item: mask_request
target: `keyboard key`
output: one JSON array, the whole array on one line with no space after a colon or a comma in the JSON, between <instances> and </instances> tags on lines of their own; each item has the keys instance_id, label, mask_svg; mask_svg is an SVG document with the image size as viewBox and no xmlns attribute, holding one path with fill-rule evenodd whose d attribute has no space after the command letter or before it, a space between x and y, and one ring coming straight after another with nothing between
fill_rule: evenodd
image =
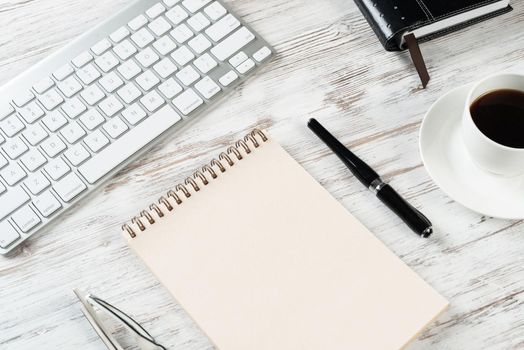
<instances>
[{"instance_id":1,"label":"keyboard key","mask_svg":"<svg viewBox=\"0 0 524 350\"><path fill-rule=\"evenodd\" d=\"M248 59L248 56L242 51L241 51L229 59L229 63L234 67L236 67L240 65L243 62Z\"/></svg>"},{"instance_id":2,"label":"keyboard key","mask_svg":"<svg viewBox=\"0 0 524 350\"><path fill-rule=\"evenodd\" d=\"M80 68L88 63L92 60L93 60L93 57L89 52L85 51L84 52L80 54L72 60L73 65L78 68Z\"/></svg>"},{"instance_id":3,"label":"keyboard key","mask_svg":"<svg viewBox=\"0 0 524 350\"><path fill-rule=\"evenodd\" d=\"M66 64L53 73L54 78L60 81L63 80L68 77L72 74L74 73L74 69L68 64Z\"/></svg>"},{"instance_id":4,"label":"keyboard key","mask_svg":"<svg viewBox=\"0 0 524 350\"><path fill-rule=\"evenodd\" d=\"M2 147L5 152L8 156L10 158L14 160L16 159L23 154L28 151L28 146L24 143L20 137L14 137L16 138L9 139Z\"/></svg>"},{"instance_id":5,"label":"keyboard key","mask_svg":"<svg viewBox=\"0 0 524 350\"><path fill-rule=\"evenodd\" d=\"M37 145L48 136L48 134L41 125L37 124L31 126L22 133L22 134L25 138L32 146L36 146Z\"/></svg>"},{"instance_id":6,"label":"keyboard key","mask_svg":"<svg viewBox=\"0 0 524 350\"><path fill-rule=\"evenodd\" d=\"M38 172L31 175L30 176L24 183L32 194L36 195L42 192L42 191L50 186L50 181L40 172Z\"/></svg>"},{"instance_id":7,"label":"keyboard key","mask_svg":"<svg viewBox=\"0 0 524 350\"><path fill-rule=\"evenodd\" d=\"M203 100L195 93L193 89L189 88L173 100L173 104L178 108L183 115L187 115L198 107L203 104Z\"/></svg>"},{"instance_id":8,"label":"keyboard key","mask_svg":"<svg viewBox=\"0 0 524 350\"><path fill-rule=\"evenodd\" d=\"M118 60L112 52L106 52L106 53L99 57L95 60L95 64L104 72L108 72L119 64Z\"/></svg>"},{"instance_id":9,"label":"keyboard key","mask_svg":"<svg viewBox=\"0 0 524 350\"><path fill-rule=\"evenodd\" d=\"M3 120L0 124L0 128L3 130L7 137L12 137L25 128L25 126L19 118L18 116L13 114L9 117Z\"/></svg>"},{"instance_id":10,"label":"keyboard key","mask_svg":"<svg viewBox=\"0 0 524 350\"><path fill-rule=\"evenodd\" d=\"M80 118L80 120L85 127L89 130L93 130L105 121L104 117L102 116L98 110L94 109L90 109L90 110L83 114Z\"/></svg>"},{"instance_id":11,"label":"keyboard key","mask_svg":"<svg viewBox=\"0 0 524 350\"><path fill-rule=\"evenodd\" d=\"M6 165L10 163L9 162L4 156L4 155L0 153L0 169L1 169L6 166ZM3 191L4 190L0 191L0 193L5 192ZM1 186L1 182L0 184Z\"/></svg>"},{"instance_id":12,"label":"keyboard key","mask_svg":"<svg viewBox=\"0 0 524 350\"><path fill-rule=\"evenodd\" d=\"M53 188L58 195L64 202L68 202L87 189L87 187L78 176L74 173L70 173L70 174L66 176L62 179L54 184Z\"/></svg>"},{"instance_id":13,"label":"keyboard key","mask_svg":"<svg viewBox=\"0 0 524 350\"><path fill-rule=\"evenodd\" d=\"M172 62L170 58L166 57L161 61L153 66L153 69L157 72L160 77L164 79L168 77L174 73L177 69L177 66Z\"/></svg>"},{"instance_id":14,"label":"keyboard key","mask_svg":"<svg viewBox=\"0 0 524 350\"><path fill-rule=\"evenodd\" d=\"M241 25L240 21L230 14L228 14L210 27L204 32L214 41L218 42L235 29Z\"/></svg>"},{"instance_id":15,"label":"keyboard key","mask_svg":"<svg viewBox=\"0 0 524 350\"><path fill-rule=\"evenodd\" d=\"M122 121L120 117L116 116L105 123L103 127L104 129L111 138L116 139L126 131L128 130L128 126Z\"/></svg>"},{"instance_id":16,"label":"keyboard key","mask_svg":"<svg viewBox=\"0 0 524 350\"><path fill-rule=\"evenodd\" d=\"M73 119L80 115L82 113L87 110L87 108L83 102L77 97L72 98L65 101L61 108L69 118Z\"/></svg>"},{"instance_id":17,"label":"keyboard key","mask_svg":"<svg viewBox=\"0 0 524 350\"><path fill-rule=\"evenodd\" d=\"M186 41L194 35L187 25L183 24L181 24L170 32L170 35L180 44L184 43Z\"/></svg>"},{"instance_id":18,"label":"keyboard key","mask_svg":"<svg viewBox=\"0 0 524 350\"><path fill-rule=\"evenodd\" d=\"M148 68L153 64L159 60L159 56L149 47L139 52L135 57L136 59L143 67Z\"/></svg>"},{"instance_id":19,"label":"keyboard key","mask_svg":"<svg viewBox=\"0 0 524 350\"><path fill-rule=\"evenodd\" d=\"M183 90L183 89L173 78L169 78L169 79L160 84L158 88L159 90L166 98L171 99Z\"/></svg>"},{"instance_id":20,"label":"keyboard key","mask_svg":"<svg viewBox=\"0 0 524 350\"><path fill-rule=\"evenodd\" d=\"M54 86L54 82L51 78L47 77L41 80L33 86L33 88L37 93L42 94L46 91L53 86Z\"/></svg>"},{"instance_id":21,"label":"keyboard key","mask_svg":"<svg viewBox=\"0 0 524 350\"><path fill-rule=\"evenodd\" d=\"M246 27L241 27L241 28L211 49L211 53L219 60L223 61L230 57L234 53L240 50L246 45L255 39L254 34L249 31Z\"/></svg>"},{"instance_id":22,"label":"keyboard key","mask_svg":"<svg viewBox=\"0 0 524 350\"><path fill-rule=\"evenodd\" d=\"M171 52L177 47L174 41L167 35L165 35L153 43L153 47L162 55L166 55Z\"/></svg>"},{"instance_id":23,"label":"keyboard key","mask_svg":"<svg viewBox=\"0 0 524 350\"><path fill-rule=\"evenodd\" d=\"M101 55L110 48L111 48L112 44L111 45L110 41L105 38L101 40L91 48L91 51L97 55Z\"/></svg>"},{"instance_id":24,"label":"keyboard key","mask_svg":"<svg viewBox=\"0 0 524 350\"><path fill-rule=\"evenodd\" d=\"M211 23L208 18L201 13L198 13L193 16L187 20L188 25L194 30L197 32L201 31L210 25Z\"/></svg>"},{"instance_id":25,"label":"keyboard key","mask_svg":"<svg viewBox=\"0 0 524 350\"><path fill-rule=\"evenodd\" d=\"M117 68L119 72L126 80L130 80L136 76L142 71L140 67L136 64L134 60L129 60L124 63Z\"/></svg>"},{"instance_id":26,"label":"keyboard key","mask_svg":"<svg viewBox=\"0 0 524 350\"><path fill-rule=\"evenodd\" d=\"M9 186L13 186L19 182L21 180L27 176L26 172L16 163L12 163L0 170L0 175L5 181Z\"/></svg>"},{"instance_id":27,"label":"keyboard key","mask_svg":"<svg viewBox=\"0 0 524 350\"><path fill-rule=\"evenodd\" d=\"M171 57L181 66L184 66L189 62L195 57L193 53L185 46L183 46L171 53Z\"/></svg>"},{"instance_id":28,"label":"keyboard key","mask_svg":"<svg viewBox=\"0 0 524 350\"><path fill-rule=\"evenodd\" d=\"M44 168L48 175L55 181L61 178L65 175L70 172L70 168L65 162L65 161L60 158L58 158L53 160L47 165Z\"/></svg>"},{"instance_id":29,"label":"keyboard key","mask_svg":"<svg viewBox=\"0 0 524 350\"><path fill-rule=\"evenodd\" d=\"M85 143L91 151L96 153L106 146L108 143L109 145L109 140L100 130L96 130L83 139Z\"/></svg>"},{"instance_id":30,"label":"keyboard key","mask_svg":"<svg viewBox=\"0 0 524 350\"><path fill-rule=\"evenodd\" d=\"M142 28L131 36L131 40L140 48L143 48L150 44L150 43L154 41L154 37L153 36L149 31L148 29L144 28Z\"/></svg>"},{"instance_id":31,"label":"keyboard key","mask_svg":"<svg viewBox=\"0 0 524 350\"><path fill-rule=\"evenodd\" d=\"M41 153L38 149L31 149L29 152L24 155L21 159L21 161L27 169L31 172L33 172L47 162L47 160Z\"/></svg>"},{"instance_id":32,"label":"keyboard key","mask_svg":"<svg viewBox=\"0 0 524 350\"><path fill-rule=\"evenodd\" d=\"M25 92L20 94L16 96L13 100L16 106L21 107L28 103L29 102L34 99L35 96L34 95L31 91L27 91Z\"/></svg>"},{"instance_id":33,"label":"keyboard key","mask_svg":"<svg viewBox=\"0 0 524 350\"><path fill-rule=\"evenodd\" d=\"M81 143L75 145L64 153L65 156L68 160L73 166L77 166L90 157L90 154Z\"/></svg>"},{"instance_id":34,"label":"keyboard key","mask_svg":"<svg viewBox=\"0 0 524 350\"><path fill-rule=\"evenodd\" d=\"M124 39L130 35L130 31L125 27L121 27L110 35L110 39L117 43L121 42Z\"/></svg>"},{"instance_id":35,"label":"keyboard key","mask_svg":"<svg viewBox=\"0 0 524 350\"><path fill-rule=\"evenodd\" d=\"M210 71L218 65L216 61L207 53L205 53L205 54L201 56L194 60L193 64L204 74L208 73Z\"/></svg>"},{"instance_id":36,"label":"keyboard key","mask_svg":"<svg viewBox=\"0 0 524 350\"><path fill-rule=\"evenodd\" d=\"M149 18L154 19L166 11L165 7L160 3L158 3L154 5L147 10L146 13Z\"/></svg>"},{"instance_id":37,"label":"keyboard key","mask_svg":"<svg viewBox=\"0 0 524 350\"><path fill-rule=\"evenodd\" d=\"M124 40L113 49L113 50L121 60L126 60L130 57L137 52L137 50L135 46L128 40Z\"/></svg>"},{"instance_id":38,"label":"keyboard key","mask_svg":"<svg viewBox=\"0 0 524 350\"><path fill-rule=\"evenodd\" d=\"M134 104L130 106L122 112L122 115L130 124L135 125L137 124L147 116L146 112L137 104L139 103L134 103Z\"/></svg>"},{"instance_id":39,"label":"keyboard key","mask_svg":"<svg viewBox=\"0 0 524 350\"><path fill-rule=\"evenodd\" d=\"M0 169L7 165L9 163L7 159L0 153Z\"/></svg>"},{"instance_id":40,"label":"keyboard key","mask_svg":"<svg viewBox=\"0 0 524 350\"><path fill-rule=\"evenodd\" d=\"M95 105L97 103L105 97L105 95L103 91L95 84L93 84L85 89L81 94L81 97L91 106Z\"/></svg>"},{"instance_id":41,"label":"keyboard key","mask_svg":"<svg viewBox=\"0 0 524 350\"><path fill-rule=\"evenodd\" d=\"M221 91L220 87L209 77L207 76L195 84L196 89L203 97L207 99L211 99L214 96L219 92Z\"/></svg>"},{"instance_id":42,"label":"keyboard key","mask_svg":"<svg viewBox=\"0 0 524 350\"><path fill-rule=\"evenodd\" d=\"M71 97L81 90L82 90L82 85L78 82L74 76L72 76L58 83L57 85L61 92L67 97Z\"/></svg>"},{"instance_id":43,"label":"keyboard key","mask_svg":"<svg viewBox=\"0 0 524 350\"><path fill-rule=\"evenodd\" d=\"M150 70L149 70L139 75L136 79L136 81L141 88L146 91L148 91L155 86L160 82L159 78Z\"/></svg>"},{"instance_id":44,"label":"keyboard key","mask_svg":"<svg viewBox=\"0 0 524 350\"><path fill-rule=\"evenodd\" d=\"M112 73L107 74L99 80L100 85L109 93L113 92L114 91L123 85L124 83L120 78L115 72L110 72Z\"/></svg>"},{"instance_id":45,"label":"keyboard key","mask_svg":"<svg viewBox=\"0 0 524 350\"><path fill-rule=\"evenodd\" d=\"M17 232L11 225L9 222L5 221L0 223L0 247L4 249L6 248L16 241L20 238L20 236Z\"/></svg>"},{"instance_id":46,"label":"keyboard key","mask_svg":"<svg viewBox=\"0 0 524 350\"><path fill-rule=\"evenodd\" d=\"M89 64L85 66L78 70L76 74L81 81L85 84L88 85L95 81L96 80L101 76L100 72L95 68L93 64Z\"/></svg>"},{"instance_id":47,"label":"keyboard key","mask_svg":"<svg viewBox=\"0 0 524 350\"><path fill-rule=\"evenodd\" d=\"M131 29L135 31L139 29L149 22L148 21L146 17L142 15L139 15L129 22L128 25Z\"/></svg>"},{"instance_id":48,"label":"keyboard key","mask_svg":"<svg viewBox=\"0 0 524 350\"><path fill-rule=\"evenodd\" d=\"M163 0L163 2L166 6L171 7L178 3L181 0Z\"/></svg>"},{"instance_id":49,"label":"keyboard key","mask_svg":"<svg viewBox=\"0 0 524 350\"><path fill-rule=\"evenodd\" d=\"M124 108L124 107L120 101L113 95L111 95L100 103L99 106L102 111L107 117L111 117Z\"/></svg>"},{"instance_id":50,"label":"keyboard key","mask_svg":"<svg viewBox=\"0 0 524 350\"><path fill-rule=\"evenodd\" d=\"M45 116L42 120L43 124L52 132L55 132L67 123L67 120L60 112L56 111Z\"/></svg>"},{"instance_id":51,"label":"keyboard key","mask_svg":"<svg viewBox=\"0 0 524 350\"><path fill-rule=\"evenodd\" d=\"M61 204L50 191L47 191L42 194L34 199L33 203L36 208L42 216L47 217L51 216L56 211L61 208Z\"/></svg>"},{"instance_id":52,"label":"keyboard key","mask_svg":"<svg viewBox=\"0 0 524 350\"><path fill-rule=\"evenodd\" d=\"M184 7L188 9L190 12L194 13L201 9L204 6L210 2L212 0L184 0L182 3Z\"/></svg>"},{"instance_id":53,"label":"keyboard key","mask_svg":"<svg viewBox=\"0 0 524 350\"><path fill-rule=\"evenodd\" d=\"M54 157L61 153L62 151L66 149L66 146L64 142L56 135L51 135L50 137L45 140L41 143L41 146L45 153L50 157Z\"/></svg>"},{"instance_id":54,"label":"keyboard key","mask_svg":"<svg viewBox=\"0 0 524 350\"><path fill-rule=\"evenodd\" d=\"M157 36L161 36L168 32L172 27L171 26L167 20L166 20L162 17L160 17L155 20L148 25L149 29Z\"/></svg>"},{"instance_id":55,"label":"keyboard key","mask_svg":"<svg viewBox=\"0 0 524 350\"><path fill-rule=\"evenodd\" d=\"M205 8L204 11L209 17L211 20L215 21L227 13L226 9L219 3L215 1L210 5Z\"/></svg>"},{"instance_id":56,"label":"keyboard key","mask_svg":"<svg viewBox=\"0 0 524 350\"><path fill-rule=\"evenodd\" d=\"M200 78L200 76L198 72L191 66L186 66L186 67L179 71L176 75L176 76L184 85L189 86L194 82Z\"/></svg>"},{"instance_id":57,"label":"keyboard key","mask_svg":"<svg viewBox=\"0 0 524 350\"><path fill-rule=\"evenodd\" d=\"M41 222L40 217L32 210L30 206L23 207L13 214L12 218L15 223L22 232L27 233L33 228Z\"/></svg>"},{"instance_id":58,"label":"keyboard key","mask_svg":"<svg viewBox=\"0 0 524 350\"><path fill-rule=\"evenodd\" d=\"M45 114L44 112L36 102L30 102L32 103L27 104L19 110L20 115L21 115L26 122L31 124L40 118Z\"/></svg>"},{"instance_id":59,"label":"keyboard key","mask_svg":"<svg viewBox=\"0 0 524 350\"><path fill-rule=\"evenodd\" d=\"M136 100L136 99L142 95L142 93L133 82L130 82L120 89L117 92L120 97L125 103L129 104Z\"/></svg>"},{"instance_id":60,"label":"keyboard key","mask_svg":"<svg viewBox=\"0 0 524 350\"><path fill-rule=\"evenodd\" d=\"M132 129L119 139L110 145L102 152L81 165L78 170L83 177L91 184L95 183L118 165L123 162L153 140L159 136L176 123L182 119L169 105L165 105L162 109L153 114L136 127Z\"/></svg>"},{"instance_id":61,"label":"keyboard key","mask_svg":"<svg viewBox=\"0 0 524 350\"><path fill-rule=\"evenodd\" d=\"M189 41L188 44L197 54L201 54L202 53L210 47L213 45L211 43L202 33Z\"/></svg>"},{"instance_id":62,"label":"keyboard key","mask_svg":"<svg viewBox=\"0 0 524 350\"><path fill-rule=\"evenodd\" d=\"M52 88L47 91L43 94L39 96L38 95L38 99L47 110L50 111L57 107L62 103L64 102L64 100L62 96L58 93L56 89Z\"/></svg>"},{"instance_id":63,"label":"keyboard key","mask_svg":"<svg viewBox=\"0 0 524 350\"><path fill-rule=\"evenodd\" d=\"M263 47L253 54L253 58L258 62L262 62L263 61L271 55L271 50L267 47L265 46Z\"/></svg>"},{"instance_id":64,"label":"keyboard key","mask_svg":"<svg viewBox=\"0 0 524 350\"><path fill-rule=\"evenodd\" d=\"M239 73L244 74L246 73L255 67L255 63L252 59L248 59L242 63L238 66L236 68Z\"/></svg>"},{"instance_id":65,"label":"keyboard key","mask_svg":"<svg viewBox=\"0 0 524 350\"><path fill-rule=\"evenodd\" d=\"M4 219L8 215L30 200L29 196L19 185L18 187L11 188L6 192L3 193L0 197L0 220Z\"/></svg>"},{"instance_id":66,"label":"keyboard key","mask_svg":"<svg viewBox=\"0 0 524 350\"><path fill-rule=\"evenodd\" d=\"M86 133L79 124L75 121L71 121L68 125L61 129L60 133L68 143L72 144L78 141L78 140L86 135Z\"/></svg>"},{"instance_id":67,"label":"keyboard key","mask_svg":"<svg viewBox=\"0 0 524 350\"><path fill-rule=\"evenodd\" d=\"M2 120L11 114L15 112L15 109L10 104L7 104L0 106L0 120Z\"/></svg>"},{"instance_id":68,"label":"keyboard key","mask_svg":"<svg viewBox=\"0 0 524 350\"><path fill-rule=\"evenodd\" d=\"M186 11L179 6L176 6L166 12L165 17L167 17L172 23L176 25L180 23L187 18L188 18L188 15Z\"/></svg>"},{"instance_id":69,"label":"keyboard key","mask_svg":"<svg viewBox=\"0 0 524 350\"><path fill-rule=\"evenodd\" d=\"M6 165L10 163L9 162L5 156L1 153L0 154L0 169L1 169L6 166Z\"/></svg>"},{"instance_id":70,"label":"keyboard key","mask_svg":"<svg viewBox=\"0 0 524 350\"><path fill-rule=\"evenodd\" d=\"M165 101L156 91L152 91L140 99L140 101L142 104L148 111L153 112L165 103Z\"/></svg>"}]
</instances>

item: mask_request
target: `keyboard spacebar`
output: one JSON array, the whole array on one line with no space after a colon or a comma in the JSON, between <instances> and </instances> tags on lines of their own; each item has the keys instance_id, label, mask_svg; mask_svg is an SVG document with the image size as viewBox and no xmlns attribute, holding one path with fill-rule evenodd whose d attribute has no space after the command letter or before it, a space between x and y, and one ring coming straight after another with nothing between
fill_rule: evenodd
<instances>
[{"instance_id":1,"label":"keyboard spacebar","mask_svg":"<svg viewBox=\"0 0 524 350\"><path fill-rule=\"evenodd\" d=\"M111 144L98 154L80 166L78 170L80 173L89 183L93 184L105 175L156 138L176 123L182 119L171 106L166 105L120 138Z\"/></svg>"}]
</instances>

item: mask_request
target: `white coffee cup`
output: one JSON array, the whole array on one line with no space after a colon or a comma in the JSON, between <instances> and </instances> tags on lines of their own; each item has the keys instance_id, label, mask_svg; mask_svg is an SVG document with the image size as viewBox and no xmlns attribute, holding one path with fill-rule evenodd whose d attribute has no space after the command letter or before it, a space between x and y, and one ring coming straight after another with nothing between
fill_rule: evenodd
<instances>
[{"instance_id":1,"label":"white coffee cup","mask_svg":"<svg viewBox=\"0 0 524 350\"><path fill-rule=\"evenodd\" d=\"M462 133L465 145L471 158L477 166L486 171L496 174L506 176L516 176L524 173L524 149L518 148L512 148L498 143L492 140L482 133L474 122L470 110L470 108L474 101L483 95L496 90L507 89L522 91L524 92L524 75L510 73L491 75L490 76L474 84L469 92L466 100L462 123Z\"/></svg>"}]
</instances>

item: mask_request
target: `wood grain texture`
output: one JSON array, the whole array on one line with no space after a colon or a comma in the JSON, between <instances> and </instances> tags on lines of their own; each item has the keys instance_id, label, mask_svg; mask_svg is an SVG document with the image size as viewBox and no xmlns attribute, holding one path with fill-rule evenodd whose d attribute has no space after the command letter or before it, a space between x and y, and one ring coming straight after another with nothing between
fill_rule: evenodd
<instances>
[{"instance_id":1,"label":"wood grain texture","mask_svg":"<svg viewBox=\"0 0 524 350\"><path fill-rule=\"evenodd\" d=\"M450 200L432 181L424 169L418 151L418 129L424 113L436 99L451 88L476 80L491 72L523 66L524 0L513 0L515 11L422 45L432 79L426 90L422 90L407 53L389 53L384 51L351 0L235 0L228 3L279 51L276 59L217 108L194 123L177 137L159 144L145 157L124 169L108 184L65 215L60 222L26 243L21 253L13 258L0 258L0 349L102 349L103 345L82 315L72 291L74 287L91 290L129 312L169 348L191 350L212 349L211 345L195 325L131 252L120 236L120 225L234 140L256 125L268 128L274 137L334 196L403 260L441 293L451 301L451 308L415 341L409 349L524 349L524 221L505 221L479 215ZM0 4L0 83L5 82L127 4L131 0L3 0ZM372 165L435 222L436 232L432 239L420 240L353 178L341 164L304 126L309 117L316 117Z\"/></svg>"}]
</instances>

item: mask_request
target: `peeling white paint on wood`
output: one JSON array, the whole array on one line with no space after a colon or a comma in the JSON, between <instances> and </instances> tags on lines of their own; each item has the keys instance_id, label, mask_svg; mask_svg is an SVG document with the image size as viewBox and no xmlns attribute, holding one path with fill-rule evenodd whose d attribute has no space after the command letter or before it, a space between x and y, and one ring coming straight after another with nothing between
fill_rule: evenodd
<instances>
[{"instance_id":1,"label":"peeling white paint on wood","mask_svg":"<svg viewBox=\"0 0 524 350\"><path fill-rule=\"evenodd\" d=\"M384 51L351 0L235 0L228 3L279 51L276 59L216 109L196 122L182 134L155 147L148 155L120 172L112 181L63 217L61 222L29 241L18 256L8 259L0 258L0 349L102 349L103 345L82 315L71 288L78 287L95 292L136 317L168 348L192 350L213 348L196 326L130 251L119 235L120 225L200 165L208 161L226 145L257 125L268 128L272 134L308 171L404 261L451 301L451 308L413 343L410 349L524 349L524 221L506 221L481 216L452 201L431 180L422 165L418 150L418 129L424 113L437 98L450 89L497 71L523 66L524 26L524 0L515 0L513 12L422 45L432 77L428 90L422 90L406 53L389 53ZM0 84L5 82L131 1L127 0L3 0L0 4ZM429 240L419 239L354 179L337 159L310 133L305 124L308 117L316 117L367 161L434 221L437 233Z\"/></svg>"}]
</instances>

